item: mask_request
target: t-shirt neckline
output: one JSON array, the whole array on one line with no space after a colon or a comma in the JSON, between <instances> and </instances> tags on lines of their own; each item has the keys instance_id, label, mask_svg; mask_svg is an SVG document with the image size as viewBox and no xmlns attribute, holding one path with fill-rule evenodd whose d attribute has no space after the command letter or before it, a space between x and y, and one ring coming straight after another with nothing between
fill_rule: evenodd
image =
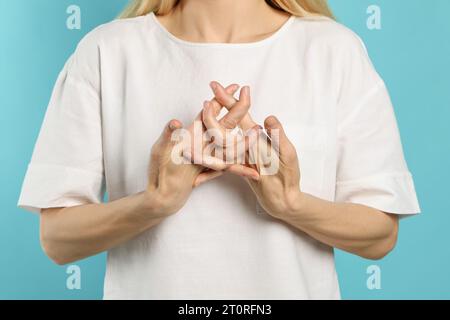
<instances>
[{"instance_id":1,"label":"t-shirt neckline","mask_svg":"<svg viewBox=\"0 0 450 320\"><path fill-rule=\"evenodd\" d=\"M177 37L167 30L159 21L156 16L154 12L150 12L148 16L151 21L164 36L172 41L177 43L181 45L197 47L204 47L237 48L242 48L257 47L271 43L281 36L289 27L295 20L296 16L291 15L285 23L277 30L273 34L268 37L261 40L251 42L235 43L208 42L194 42L182 39Z\"/></svg>"}]
</instances>

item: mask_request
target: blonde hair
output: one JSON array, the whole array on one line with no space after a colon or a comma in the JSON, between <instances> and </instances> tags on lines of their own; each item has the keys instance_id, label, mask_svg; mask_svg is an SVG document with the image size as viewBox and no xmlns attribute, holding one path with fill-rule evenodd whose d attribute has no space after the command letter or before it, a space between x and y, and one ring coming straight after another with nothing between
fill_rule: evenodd
<instances>
[{"instance_id":1,"label":"blonde hair","mask_svg":"<svg viewBox=\"0 0 450 320\"><path fill-rule=\"evenodd\" d=\"M319 15L334 18L331 10L328 5L327 0L265 0L267 4L276 9L281 10L296 16L302 17L315 16ZM151 12L153 12L158 15L164 15L170 12L179 2L179 0L132 0L119 17L120 18L129 18L146 15Z\"/></svg>"}]
</instances>

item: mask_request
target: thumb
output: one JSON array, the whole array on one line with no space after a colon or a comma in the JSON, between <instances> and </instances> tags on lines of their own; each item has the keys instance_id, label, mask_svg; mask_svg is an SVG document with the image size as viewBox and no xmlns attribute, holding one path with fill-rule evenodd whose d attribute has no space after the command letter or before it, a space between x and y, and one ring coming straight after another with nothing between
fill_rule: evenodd
<instances>
[{"instance_id":1,"label":"thumb","mask_svg":"<svg viewBox=\"0 0 450 320\"><path fill-rule=\"evenodd\" d=\"M151 152L151 157L149 170L148 175L148 183L154 187L158 186L159 167L162 159L164 159L169 154L168 152L171 148L169 147L172 142L172 134L178 129L182 129L182 123L177 120L172 120L166 124L163 131L160 136L156 142L152 147Z\"/></svg>"},{"instance_id":2,"label":"thumb","mask_svg":"<svg viewBox=\"0 0 450 320\"><path fill-rule=\"evenodd\" d=\"M271 140L272 145L275 150L280 154L280 159L287 160L286 158L291 156L292 154L296 154L295 150L293 146L286 135L283 127L280 121L274 116L270 116L265 119L264 126Z\"/></svg>"},{"instance_id":3,"label":"thumb","mask_svg":"<svg viewBox=\"0 0 450 320\"><path fill-rule=\"evenodd\" d=\"M159 139L159 143L161 143L165 145L170 144L170 143L172 139L172 135L175 131L180 129L182 128L182 124L179 120L173 119L165 126L163 131Z\"/></svg>"}]
</instances>

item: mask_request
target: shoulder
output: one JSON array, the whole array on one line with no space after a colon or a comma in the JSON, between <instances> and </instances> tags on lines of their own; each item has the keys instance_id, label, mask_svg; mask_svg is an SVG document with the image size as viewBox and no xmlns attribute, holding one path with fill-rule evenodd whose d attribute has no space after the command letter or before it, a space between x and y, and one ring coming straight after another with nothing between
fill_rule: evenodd
<instances>
[{"instance_id":1,"label":"shoulder","mask_svg":"<svg viewBox=\"0 0 450 320\"><path fill-rule=\"evenodd\" d=\"M126 43L132 41L140 36L148 30L148 16L139 16L139 17L124 19L117 19L107 23L100 25L85 35L79 43L77 49L83 51L89 51L95 48L100 49L102 46Z\"/></svg>"},{"instance_id":2,"label":"shoulder","mask_svg":"<svg viewBox=\"0 0 450 320\"><path fill-rule=\"evenodd\" d=\"M293 31L296 35L295 38L302 42L306 41L308 45L327 50L331 50L335 53L356 53L365 54L366 48L362 40L354 31L342 24L332 19L324 17L305 18L297 17L294 22Z\"/></svg>"},{"instance_id":3,"label":"shoulder","mask_svg":"<svg viewBox=\"0 0 450 320\"><path fill-rule=\"evenodd\" d=\"M98 26L86 34L78 43L73 53L68 60L66 64L67 68L72 71L79 70L85 73L98 73L101 61L101 57L123 54L127 48L135 48L140 43L142 43L142 38L145 37L148 15L134 18L114 20Z\"/></svg>"}]
</instances>

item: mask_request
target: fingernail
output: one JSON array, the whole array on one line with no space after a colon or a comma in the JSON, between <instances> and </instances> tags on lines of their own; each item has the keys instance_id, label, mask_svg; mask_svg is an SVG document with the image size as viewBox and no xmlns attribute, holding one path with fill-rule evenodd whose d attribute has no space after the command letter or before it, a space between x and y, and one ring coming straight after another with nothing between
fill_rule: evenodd
<instances>
[{"instance_id":1,"label":"fingernail","mask_svg":"<svg viewBox=\"0 0 450 320\"><path fill-rule=\"evenodd\" d=\"M217 84L215 82L211 82L210 85L210 87L214 90L218 89L217 88Z\"/></svg>"},{"instance_id":2,"label":"fingernail","mask_svg":"<svg viewBox=\"0 0 450 320\"><path fill-rule=\"evenodd\" d=\"M259 180L259 175L251 174L243 174L244 177L257 181Z\"/></svg>"}]
</instances>

